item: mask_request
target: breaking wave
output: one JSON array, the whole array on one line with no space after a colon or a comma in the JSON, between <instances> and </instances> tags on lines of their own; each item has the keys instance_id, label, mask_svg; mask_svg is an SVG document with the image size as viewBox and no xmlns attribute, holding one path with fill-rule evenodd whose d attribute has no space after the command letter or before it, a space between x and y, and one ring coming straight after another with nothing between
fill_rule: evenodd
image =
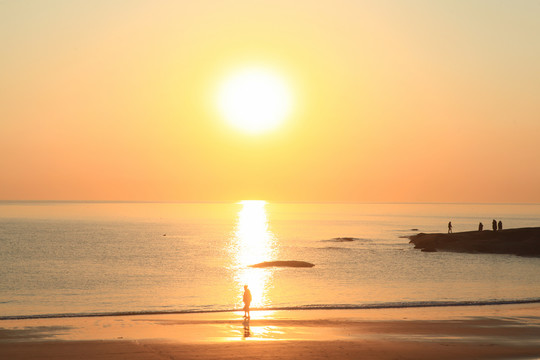
<instances>
[{"instance_id":1,"label":"breaking wave","mask_svg":"<svg viewBox=\"0 0 540 360\"><path fill-rule=\"evenodd\" d=\"M477 306L487 306L508 305L529 304L540 303L540 298L529 298L527 299L504 299L482 300L460 301L426 301L404 302L373 303L371 304L321 304L290 306L283 306L252 308L252 311L300 310L355 310L417 308L444 307ZM53 318L103 317L110 316L158 315L177 314L216 313L243 311L239 308L219 309L196 309L159 311L131 311L109 312L81 313L38 314L34 315L26 315L0 316L0 320L48 319Z\"/></svg>"}]
</instances>

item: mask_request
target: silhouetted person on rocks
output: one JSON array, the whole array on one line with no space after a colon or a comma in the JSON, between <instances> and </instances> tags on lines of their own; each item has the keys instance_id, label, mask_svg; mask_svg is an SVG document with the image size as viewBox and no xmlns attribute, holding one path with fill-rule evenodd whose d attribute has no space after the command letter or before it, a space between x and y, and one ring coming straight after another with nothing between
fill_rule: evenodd
<instances>
[{"instance_id":1,"label":"silhouetted person on rocks","mask_svg":"<svg viewBox=\"0 0 540 360\"><path fill-rule=\"evenodd\" d=\"M497 231L497 222L494 218L492 222L492 227L493 231Z\"/></svg>"},{"instance_id":2,"label":"silhouetted person on rocks","mask_svg":"<svg viewBox=\"0 0 540 360\"><path fill-rule=\"evenodd\" d=\"M448 224L448 233L452 233L452 225L451 220Z\"/></svg>"},{"instance_id":3,"label":"silhouetted person on rocks","mask_svg":"<svg viewBox=\"0 0 540 360\"><path fill-rule=\"evenodd\" d=\"M503 228L502 221L499 221L498 224L498 229L500 232Z\"/></svg>"},{"instance_id":4,"label":"silhouetted person on rocks","mask_svg":"<svg viewBox=\"0 0 540 360\"><path fill-rule=\"evenodd\" d=\"M249 290L247 285L244 285L244 292L243 296L244 308L244 317L246 318L250 318L250 309L249 309L252 298L250 290Z\"/></svg>"},{"instance_id":5,"label":"silhouetted person on rocks","mask_svg":"<svg viewBox=\"0 0 540 360\"><path fill-rule=\"evenodd\" d=\"M483 231L483 226L482 222L480 222L478 227L478 231Z\"/></svg>"}]
</instances>

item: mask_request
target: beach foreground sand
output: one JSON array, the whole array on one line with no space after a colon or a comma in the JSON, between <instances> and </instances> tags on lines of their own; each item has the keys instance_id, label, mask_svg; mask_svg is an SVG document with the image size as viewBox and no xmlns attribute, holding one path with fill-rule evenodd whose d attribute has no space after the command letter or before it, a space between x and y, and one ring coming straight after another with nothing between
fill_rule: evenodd
<instances>
[{"instance_id":1,"label":"beach foreground sand","mask_svg":"<svg viewBox=\"0 0 540 360\"><path fill-rule=\"evenodd\" d=\"M182 314L15 320L0 320L0 359L133 359L137 360L166 359L394 359L540 359L540 304L512 305L371 310L283 311L253 312L249 323L243 320L240 313Z\"/></svg>"}]
</instances>

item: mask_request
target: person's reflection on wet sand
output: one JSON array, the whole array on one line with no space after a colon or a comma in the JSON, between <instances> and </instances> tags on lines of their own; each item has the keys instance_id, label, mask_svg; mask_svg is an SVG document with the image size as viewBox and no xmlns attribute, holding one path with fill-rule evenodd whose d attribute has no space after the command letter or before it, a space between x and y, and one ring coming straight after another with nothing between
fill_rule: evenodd
<instances>
[{"instance_id":1,"label":"person's reflection on wet sand","mask_svg":"<svg viewBox=\"0 0 540 360\"><path fill-rule=\"evenodd\" d=\"M248 318L244 318L243 323L244 332L243 334L243 338L247 338L251 336L250 329L250 319Z\"/></svg>"}]
</instances>

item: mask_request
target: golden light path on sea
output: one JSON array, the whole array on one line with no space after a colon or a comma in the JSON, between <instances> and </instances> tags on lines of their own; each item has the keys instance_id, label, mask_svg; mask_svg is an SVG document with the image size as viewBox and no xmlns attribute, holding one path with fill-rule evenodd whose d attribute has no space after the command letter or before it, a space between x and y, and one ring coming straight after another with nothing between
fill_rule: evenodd
<instances>
[{"instance_id":1,"label":"golden light path on sea","mask_svg":"<svg viewBox=\"0 0 540 360\"><path fill-rule=\"evenodd\" d=\"M269 229L267 216L265 207L267 202L258 200L245 200L239 203L243 205L238 214L238 218L231 248L237 269L235 277L238 289L243 289L243 285L248 285L251 291L253 299L250 307L261 307L268 304L268 294L271 288L272 271L268 269L249 268L250 265L274 259L275 246L275 238L273 234ZM240 293L238 306L242 308L242 294Z\"/></svg>"}]
</instances>

